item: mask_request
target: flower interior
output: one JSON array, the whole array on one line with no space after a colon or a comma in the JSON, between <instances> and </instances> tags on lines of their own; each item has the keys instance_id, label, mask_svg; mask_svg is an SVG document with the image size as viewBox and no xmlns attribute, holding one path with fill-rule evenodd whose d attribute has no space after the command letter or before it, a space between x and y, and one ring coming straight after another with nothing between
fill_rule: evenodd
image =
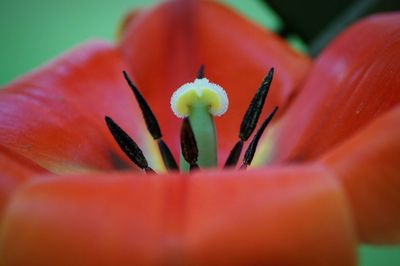
<instances>
[{"instance_id":1,"label":"flower interior","mask_svg":"<svg viewBox=\"0 0 400 266\"><path fill-rule=\"evenodd\" d=\"M123 71L124 77L134 94L142 113L147 128L152 137L157 144L166 169L173 171L189 172L193 170L205 168L216 168L218 163L216 133L214 122L214 116L220 116L228 110L228 97L224 89L218 85L210 82L204 75L204 67L202 64L194 81L183 85L174 92L171 98L171 108L176 116L183 119L180 134L180 154L179 167L167 144L163 141L160 127L155 116L147 102L132 81L127 73ZM237 142L233 147L225 163L223 168L236 168L245 142L249 139L256 127L266 99L273 77L275 69L271 68L248 106L241 123ZM106 115L105 120L111 133L121 149L138 167L147 173L155 173L148 163L141 149L131 137L111 118ZM279 108L275 107L265 119L254 135L243 157L242 163L239 169L246 169L251 163L254 157L258 143L263 133Z\"/></svg>"}]
</instances>

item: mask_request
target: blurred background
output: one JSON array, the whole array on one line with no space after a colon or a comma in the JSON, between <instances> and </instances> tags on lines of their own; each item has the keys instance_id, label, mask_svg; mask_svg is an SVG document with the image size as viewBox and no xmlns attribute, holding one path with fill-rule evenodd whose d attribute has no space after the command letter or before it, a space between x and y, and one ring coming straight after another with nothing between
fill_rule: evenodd
<instances>
[{"instance_id":1,"label":"blurred background","mask_svg":"<svg viewBox=\"0 0 400 266\"><path fill-rule=\"evenodd\" d=\"M0 86L6 84L24 73L29 71L82 42L89 39L98 38L114 41L116 30L122 18L130 9L142 7L158 2L158 0L116 0L112 1L78 0L63 1L51 0L0 0ZM252 20L261 25L272 30L286 39L297 49L312 56L317 56L326 43L345 27L358 19L372 13L395 10L400 10L400 0L339 0L331 1L309 0L298 1L288 0L221 0ZM400 246L390 247L380 247L362 246L359 251L360 257L360 266L400 266Z\"/></svg>"},{"instance_id":2,"label":"blurred background","mask_svg":"<svg viewBox=\"0 0 400 266\"><path fill-rule=\"evenodd\" d=\"M5 84L26 72L82 42L91 38L99 38L114 41L116 29L123 16L131 9L153 4L160 0L117 0L111 1L77 0L64 1L54 0L0 0L0 86ZM347 25L361 17L378 12L400 9L400 0L339 0L331 1L309 0L297 1L287 0L219 0L233 7L246 16L263 26L270 29L284 37L296 48L315 57L326 43Z\"/></svg>"}]
</instances>

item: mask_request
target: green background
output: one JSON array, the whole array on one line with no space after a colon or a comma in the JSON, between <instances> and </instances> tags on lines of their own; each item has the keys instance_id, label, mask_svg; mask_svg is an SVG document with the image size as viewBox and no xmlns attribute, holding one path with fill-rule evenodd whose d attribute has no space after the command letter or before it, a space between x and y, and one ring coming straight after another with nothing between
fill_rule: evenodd
<instances>
[{"instance_id":1,"label":"green background","mask_svg":"<svg viewBox=\"0 0 400 266\"><path fill-rule=\"evenodd\" d=\"M18 76L42 64L52 58L86 40L96 38L114 40L114 34L120 20L129 9L139 7L157 2L157 0L120 0L108 1L82 0L63 1L37 0L14 1L0 0L0 85L4 85ZM264 5L258 0L224 0L230 5L257 22L278 31L282 25L282 21ZM392 247L377 247L363 246L359 249L360 257L360 265L365 266L400 266L400 246Z\"/></svg>"},{"instance_id":2,"label":"green background","mask_svg":"<svg viewBox=\"0 0 400 266\"><path fill-rule=\"evenodd\" d=\"M98 38L113 41L118 24L124 16L130 9L147 5L157 2L157 0L115 0L111 1L91 0L72 0L68 1L46 0L0 0L0 85L4 85L18 76L42 64L48 60L89 39ZM240 12L249 15L258 22L276 30L281 26L277 17L266 16L265 6L259 1L247 0L225 0L231 4L239 8Z\"/></svg>"}]
</instances>

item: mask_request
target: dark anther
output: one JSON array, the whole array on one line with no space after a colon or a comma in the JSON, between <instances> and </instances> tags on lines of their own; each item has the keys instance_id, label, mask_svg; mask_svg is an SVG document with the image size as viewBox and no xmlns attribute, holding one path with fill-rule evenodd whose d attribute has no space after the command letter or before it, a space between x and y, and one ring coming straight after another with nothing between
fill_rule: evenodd
<instances>
[{"instance_id":1,"label":"dark anther","mask_svg":"<svg viewBox=\"0 0 400 266\"><path fill-rule=\"evenodd\" d=\"M248 147L246 151L243 159L243 163L240 169L246 169L248 165L250 165L252 161L255 154L258 143L265 129L270 122L274 116L278 109L278 107L275 107L274 109L263 122L262 124L257 131Z\"/></svg>"},{"instance_id":2,"label":"dark anther","mask_svg":"<svg viewBox=\"0 0 400 266\"><path fill-rule=\"evenodd\" d=\"M197 79L200 79L204 78L204 64L202 64L199 69L197 73Z\"/></svg>"},{"instance_id":3,"label":"dark anther","mask_svg":"<svg viewBox=\"0 0 400 266\"><path fill-rule=\"evenodd\" d=\"M148 167L143 169L145 170L144 171L148 174L156 174L156 173L152 168Z\"/></svg>"},{"instance_id":4,"label":"dark anther","mask_svg":"<svg viewBox=\"0 0 400 266\"><path fill-rule=\"evenodd\" d=\"M241 124L240 129L239 138L244 141L248 139L256 127L258 120L263 108L265 101L267 95L273 78L274 68L271 68L269 72L263 81L260 87L253 98L245 114Z\"/></svg>"},{"instance_id":5,"label":"dark anther","mask_svg":"<svg viewBox=\"0 0 400 266\"><path fill-rule=\"evenodd\" d=\"M243 147L244 142L241 140L239 140L235 145L231 151L225 163L224 168L233 167L236 165L239 159L241 151Z\"/></svg>"},{"instance_id":6,"label":"dark anther","mask_svg":"<svg viewBox=\"0 0 400 266\"><path fill-rule=\"evenodd\" d=\"M148 165L148 163L143 154L141 150L135 142L116 124L110 117L106 116L105 119L107 125L111 133L118 144L124 153L140 168L148 173L152 173L154 172Z\"/></svg>"},{"instance_id":7,"label":"dark anther","mask_svg":"<svg viewBox=\"0 0 400 266\"><path fill-rule=\"evenodd\" d=\"M237 163L241 153L244 141L248 140L251 135L256 127L258 120L263 108L273 77L274 72L274 68L271 68L266 76L262 82L260 87L257 91L250 104L244 116L240 127L239 138L240 140L236 144L230 153L226 162L224 166L225 168L230 167L234 167Z\"/></svg>"},{"instance_id":8,"label":"dark anther","mask_svg":"<svg viewBox=\"0 0 400 266\"><path fill-rule=\"evenodd\" d=\"M194 169L195 170L199 169L199 167L197 163L193 164L191 164L189 170L191 173Z\"/></svg>"},{"instance_id":9,"label":"dark anther","mask_svg":"<svg viewBox=\"0 0 400 266\"><path fill-rule=\"evenodd\" d=\"M181 151L184 158L189 164L191 170L199 168L197 164L198 154L198 149L194 134L188 118L184 118L183 121L181 129L180 137L181 145Z\"/></svg>"},{"instance_id":10,"label":"dark anther","mask_svg":"<svg viewBox=\"0 0 400 266\"><path fill-rule=\"evenodd\" d=\"M178 167L176 162L170 150L166 144L162 139L158 139L157 142L159 148L164 164L168 170L178 170Z\"/></svg>"},{"instance_id":11,"label":"dark anther","mask_svg":"<svg viewBox=\"0 0 400 266\"><path fill-rule=\"evenodd\" d=\"M152 136L154 140L157 140L161 155L164 163L168 170L178 170L177 164L171 152L166 144L162 140L162 134L159 125L155 116L144 98L136 87L131 80L128 75L124 70L123 72L124 76L129 85L133 92L141 110L148 130ZM163 142L160 146L160 139Z\"/></svg>"},{"instance_id":12,"label":"dark anther","mask_svg":"<svg viewBox=\"0 0 400 266\"><path fill-rule=\"evenodd\" d=\"M124 76L135 96L140 107L148 130L154 139L160 139L162 136L160 128L156 118L144 98L130 79L128 75L124 70L123 72Z\"/></svg>"}]
</instances>

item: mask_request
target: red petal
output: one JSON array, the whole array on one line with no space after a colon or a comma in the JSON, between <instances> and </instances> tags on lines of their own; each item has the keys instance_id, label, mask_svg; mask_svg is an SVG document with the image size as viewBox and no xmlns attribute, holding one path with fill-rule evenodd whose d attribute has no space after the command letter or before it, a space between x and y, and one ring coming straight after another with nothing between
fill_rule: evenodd
<instances>
[{"instance_id":1,"label":"red petal","mask_svg":"<svg viewBox=\"0 0 400 266\"><path fill-rule=\"evenodd\" d=\"M73 264L92 265L110 264L117 265L154 265L167 264L202 265L353 265L355 261L353 232L346 202L339 187L329 173L318 167L298 167L287 169L278 168L266 171L198 173L190 176L133 176L129 174L94 176L81 176L50 179L33 182L18 193L9 206L1 238L1 257L4 263L10 265L69 265Z\"/></svg>"},{"instance_id":2,"label":"red petal","mask_svg":"<svg viewBox=\"0 0 400 266\"><path fill-rule=\"evenodd\" d=\"M2 213L4 207L9 198L18 185L36 175L47 173L47 171L31 161L16 154L0 145L0 213Z\"/></svg>"},{"instance_id":3,"label":"red petal","mask_svg":"<svg viewBox=\"0 0 400 266\"><path fill-rule=\"evenodd\" d=\"M400 243L400 163L400 107L398 107L375 121L364 130L324 156L323 161L337 173L346 190L355 215L359 237L363 241L371 243Z\"/></svg>"},{"instance_id":4,"label":"red petal","mask_svg":"<svg viewBox=\"0 0 400 266\"><path fill-rule=\"evenodd\" d=\"M122 75L124 66L117 51L108 44L100 42L91 42L76 49L33 73L23 77L12 83L0 91L0 141L4 146L54 172L79 171L113 169L120 163L125 164L126 156L121 153L106 126L104 120L105 115L111 116L140 143L144 143L143 126L142 119L134 102L134 98Z\"/></svg>"},{"instance_id":5,"label":"red petal","mask_svg":"<svg viewBox=\"0 0 400 266\"><path fill-rule=\"evenodd\" d=\"M346 139L360 128L400 102L400 77L397 73L400 73L400 13L395 13L370 17L356 24L337 38L320 56L313 68L303 90L286 114L277 133L276 153L274 157L274 161L295 160L308 160L316 157Z\"/></svg>"},{"instance_id":6,"label":"red petal","mask_svg":"<svg viewBox=\"0 0 400 266\"><path fill-rule=\"evenodd\" d=\"M170 108L170 98L173 92L183 84L194 80L197 71L201 64L205 64L206 77L223 87L227 91L230 103L230 109L221 119L217 118L217 128L220 151L225 154L232 148L238 137L240 122L250 101L270 67L275 67L276 73L266 108L266 115L276 105L284 106L290 97L294 95L298 85L310 66L310 60L306 57L295 52L280 38L252 23L215 1L167 1L151 9L137 14L127 27L121 46L124 56L128 61L132 74L157 115L161 118L160 124L166 136L167 142L173 144L174 151L178 153L178 136L180 120L174 116Z\"/></svg>"},{"instance_id":7,"label":"red petal","mask_svg":"<svg viewBox=\"0 0 400 266\"><path fill-rule=\"evenodd\" d=\"M31 161L15 153L0 145L0 172L3 174L14 177L18 180L22 181L34 175L48 173L48 171Z\"/></svg>"}]
</instances>

